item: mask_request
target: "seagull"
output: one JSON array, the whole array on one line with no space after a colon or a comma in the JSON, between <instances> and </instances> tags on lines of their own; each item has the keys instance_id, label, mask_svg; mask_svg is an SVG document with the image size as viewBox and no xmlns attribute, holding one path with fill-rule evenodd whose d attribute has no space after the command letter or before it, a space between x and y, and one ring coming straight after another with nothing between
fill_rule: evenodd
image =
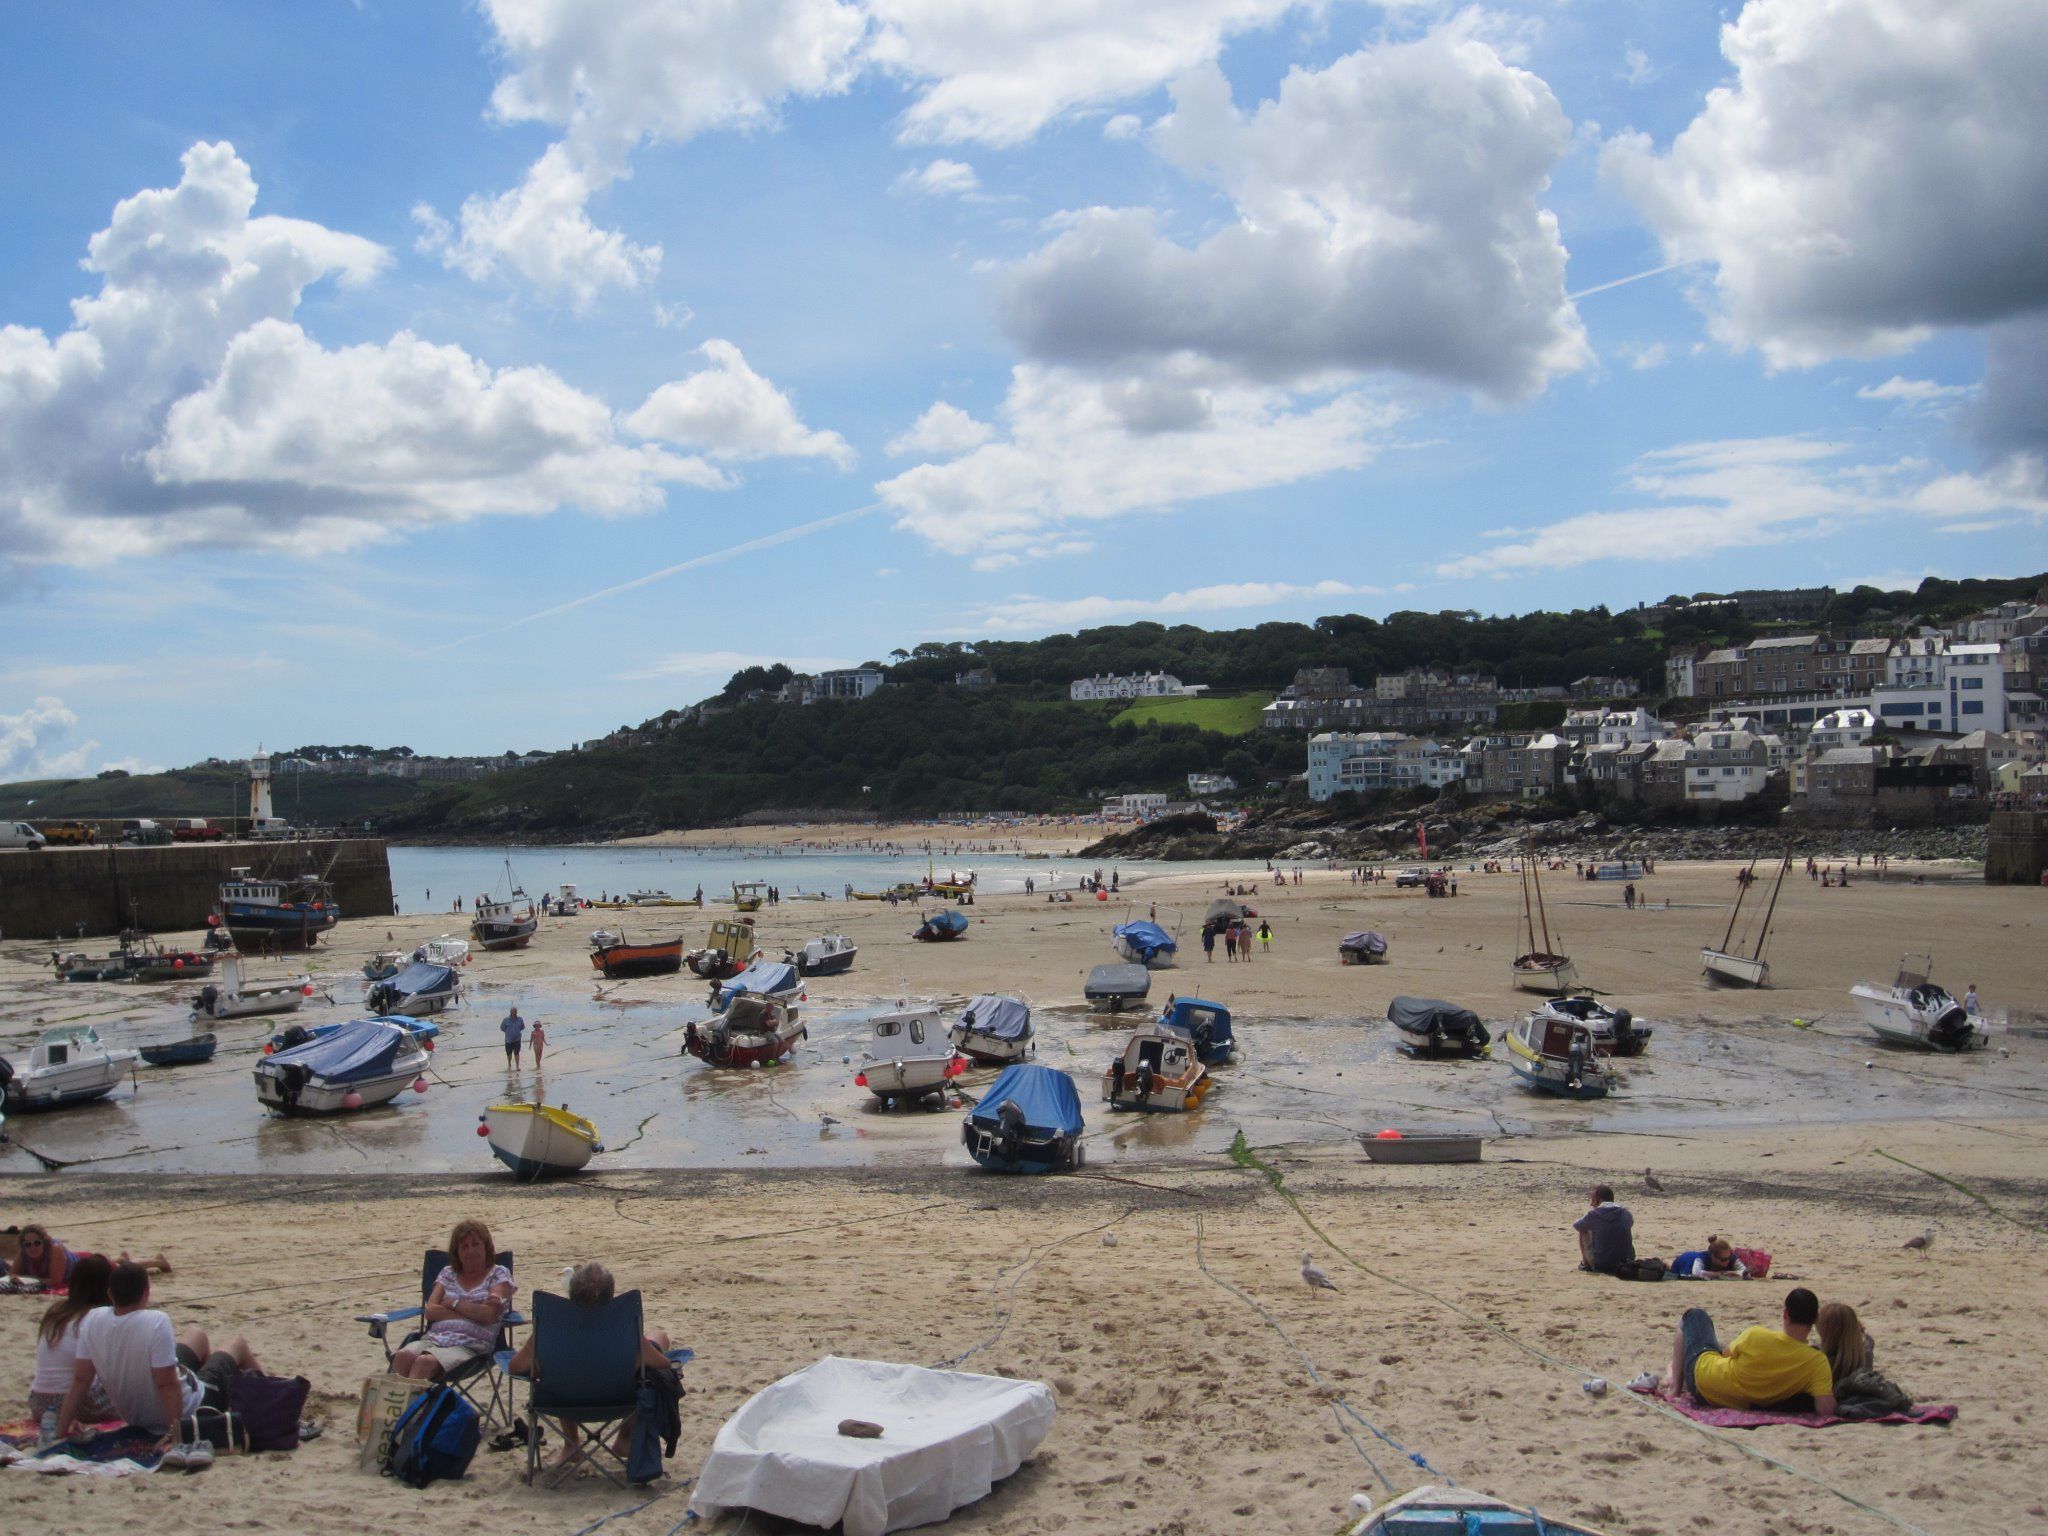
<instances>
[{"instance_id":1,"label":"seagull","mask_svg":"<svg viewBox=\"0 0 2048 1536\"><path fill-rule=\"evenodd\" d=\"M1334 1291L1338 1288L1325 1271L1314 1263L1311 1251L1305 1249L1302 1255L1301 1276L1304 1282L1312 1289L1328 1289Z\"/></svg>"},{"instance_id":2,"label":"seagull","mask_svg":"<svg viewBox=\"0 0 2048 1536\"><path fill-rule=\"evenodd\" d=\"M1114 1247L1118 1245L1118 1238L1115 1232L1104 1232L1099 1239L1102 1247Z\"/></svg>"},{"instance_id":3,"label":"seagull","mask_svg":"<svg viewBox=\"0 0 2048 1536\"><path fill-rule=\"evenodd\" d=\"M1902 1247L1906 1249L1924 1252L1932 1247L1935 1240L1935 1235L1932 1229L1927 1229L1920 1234L1907 1240Z\"/></svg>"},{"instance_id":4,"label":"seagull","mask_svg":"<svg viewBox=\"0 0 2048 1536\"><path fill-rule=\"evenodd\" d=\"M1644 1172L1644 1183L1650 1191L1663 1194L1665 1186L1650 1169L1646 1168Z\"/></svg>"},{"instance_id":5,"label":"seagull","mask_svg":"<svg viewBox=\"0 0 2048 1536\"><path fill-rule=\"evenodd\" d=\"M842 1123L840 1119L824 1112L820 1114L820 1121L825 1127L834 1126Z\"/></svg>"}]
</instances>

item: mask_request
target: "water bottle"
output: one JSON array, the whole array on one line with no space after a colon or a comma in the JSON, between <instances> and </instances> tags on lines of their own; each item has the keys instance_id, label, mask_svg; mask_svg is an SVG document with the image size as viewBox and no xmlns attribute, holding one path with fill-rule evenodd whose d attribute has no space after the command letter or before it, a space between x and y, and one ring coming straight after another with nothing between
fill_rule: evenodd
<instances>
[{"instance_id":1,"label":"water bottle","mask_svg":"<svg viewBox=\"0 0 2048 1536\"><path fill-rule=\"evenodd\" d=\"M39 1438L39 1446L50 1446L58 1441L58 1414L55 1408L43 1410L40 1421Z\"/></svg>"}]
</instances>

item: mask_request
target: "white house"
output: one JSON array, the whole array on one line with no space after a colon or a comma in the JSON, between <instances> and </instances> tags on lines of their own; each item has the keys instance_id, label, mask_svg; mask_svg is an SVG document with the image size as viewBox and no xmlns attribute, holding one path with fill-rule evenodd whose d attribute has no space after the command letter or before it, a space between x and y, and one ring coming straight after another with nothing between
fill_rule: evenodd
<instances>
[{"instance_id":1,"label":"white house","mask_svg":"<svg viewBox=\"0 0 2048 1536\"><path fill-rule=\"evenodd\" d=\"M1699 732L1684 754L1685 798L1689 801L1713 800L1734 801L1747 799L1763 790L1770 770L1771 739L1745 730L1712 730Z\"/></svg>"},{"instance_id":2,"label":"white house","mask_svg":"<svg viewBox=\"0 0 2048 1536\"><path fill-rule=\"evenodd\" d=\"M1863 745L1877 729L1876 718L1869 709L1858 707L1845 707L1830 712L1815 721L1808 738L1809 748L1816 753L1837 748Z\"/></svg>"},{"instance_id":3,"label":"white house","mask_svg":"<svg viewBox=\"0 0 2048 1536\"><path fill-rule=\"evenodd\" d=\"M1124 700L1141 698L1191 696L1206 690L1207 685L1188 685L1169 673L1156 672L1143 674L1094 676L1070 682L1070 700L1083 702Z\"/></svg>"},{"instance_id":4,"label":"white house","mask_svg":"<svg viewBox=\"0 0 2048 1536\"><path fill-rule=\"evenodd\" d=\"M1307 783L1311 800L1324 801L1339 793L1368 793L1388 789L1439 788L1463 779L1467 762L1460 749L1394 732L1360 733L1324 733L1309 739Z\"/></svg>"},{"instance_id":5,"label":"white house","mask_svg":"<svg viewBox=\"0 0 2048 1536\"><path fill-rule=\"evenodd\" d=\"M1646 708L1638 707L1631 710L1612 710L1602 713L1598 724L1596 738L1599 745L1622 746L1665 739L1672 734L1670 727Z\"/></svg>"}]
</instances>

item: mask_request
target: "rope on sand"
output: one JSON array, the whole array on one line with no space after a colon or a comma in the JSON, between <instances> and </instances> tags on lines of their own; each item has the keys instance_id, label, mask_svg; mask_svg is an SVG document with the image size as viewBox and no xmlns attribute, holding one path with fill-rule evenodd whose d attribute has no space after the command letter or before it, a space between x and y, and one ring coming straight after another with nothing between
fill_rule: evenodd
<instances>
[{"instance_id":1,"label":"rope on sand","mask_svg":"<svg viewBox=\"0 0 2048 1536\"><path fill-rule=\"evenodd\" d=\"M1914 1163L1890 1153L1881 1147L1873 1147L1874 1154L1914 1170L1951 1187L1975 1201L1992 1214L2029 1230L2038 1230L2035 1224L2013 1216L1961 1181Z\"/></svg>"},{"instance_id":2,"label":"rope on sand","mask_svg":"<svg viewBox=\"0 0 2048 1536\"><path fill-rule=\"evenodd\" d=\"M1013 1316L1016 1292L1024 1276L1047 1254L1071 1241L1106 1229L1123 1221L1135 1212L1136 1207L1130 1207L1111 1220L1066 1234L1032 1250L1026 1258L1015 1265L999 1268L996 1273L997 1280L1014 1268L1014 1274L999 1306L997 1325L989 1336L960 1354L935 1362L934 1369L950 1369L997 1342L1006 1330Z\"/></svg>"},{"instance_id":3,"label":"rope on sand","mask_svg":"<svg viewBox=\"0 0 2048 1536\"><path fill-rule=\"evenodd\" d=\"M1229 1153L1239 1166L1260 1172L1310 1231L1353 1268L1396 1288L1428 1300L1552 1366L1582 1379L1592 1374L1589 1368L1551 1354L1517 1335L1501 1323L1475 1313L1426 1288L1373 1268L1343 1248L1304 1210L1298 1198L1284 1187L1284 1175L1249 1148L1240 1132ZM1628 1393L1629 1399L1716 1443L1815 1486L1913 1536L1933 1536L1928 1531L1863 1500L1823 1478L1757 1450L1733 1436L1715 1431L1642 1394Z\"/></svg>"}]
</instances>

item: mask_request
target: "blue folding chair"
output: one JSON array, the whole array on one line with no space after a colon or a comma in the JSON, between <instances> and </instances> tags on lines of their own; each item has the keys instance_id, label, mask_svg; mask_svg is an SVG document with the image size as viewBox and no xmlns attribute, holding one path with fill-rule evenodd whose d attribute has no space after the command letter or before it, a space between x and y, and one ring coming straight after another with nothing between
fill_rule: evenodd
<instances>
[{"instance_id":1,"label":"blue folding chair","mask_svg":"<svg viewBox=\"0 0 2048 1536\"><path fill-rule=\"evenodd\" d=\"M533 1298L532 1374L527 1405L527 1481L532 1484L538 1472L542 1419L554 1420L559 1427L576 1426L580 1439L542 1484L554 1488L587 1463L617 1487L627 1487L625 1458L609 1443L636 1411L642 1376L644 1333L641 1293L632 1290L597 1306L575 1303L564 1297L538 1291Z\"/></svg>"},{"instance_id":2,"label":"blue folding chair","mask_svg":"<svg viewBox=\"0 0 2048 1536\"><path fill-rule=\"evenodd\" d=\"M526 1318L515 1310L508 1310L500 1321L493 1349L439 1378L457 1390L475 1407L485 1424L511 1428L513 1403L509 1384L498 1367L498 1359L510 1357L512 1330L525 1324ZM450 1258L444 1251L429 1248L423 1255L419 1305L357 1316L355 1320L368 1325L369 1334L382 1345L388 1365L397 1350L419 1343L426 1331L424 1325L405 1333L394 1346L387 1333L390 1325L422 1318L425 1305ZM493 1261L512 1272L515 1258L510 1250L499 1252Z\"/></svg>"}]
</instances>

